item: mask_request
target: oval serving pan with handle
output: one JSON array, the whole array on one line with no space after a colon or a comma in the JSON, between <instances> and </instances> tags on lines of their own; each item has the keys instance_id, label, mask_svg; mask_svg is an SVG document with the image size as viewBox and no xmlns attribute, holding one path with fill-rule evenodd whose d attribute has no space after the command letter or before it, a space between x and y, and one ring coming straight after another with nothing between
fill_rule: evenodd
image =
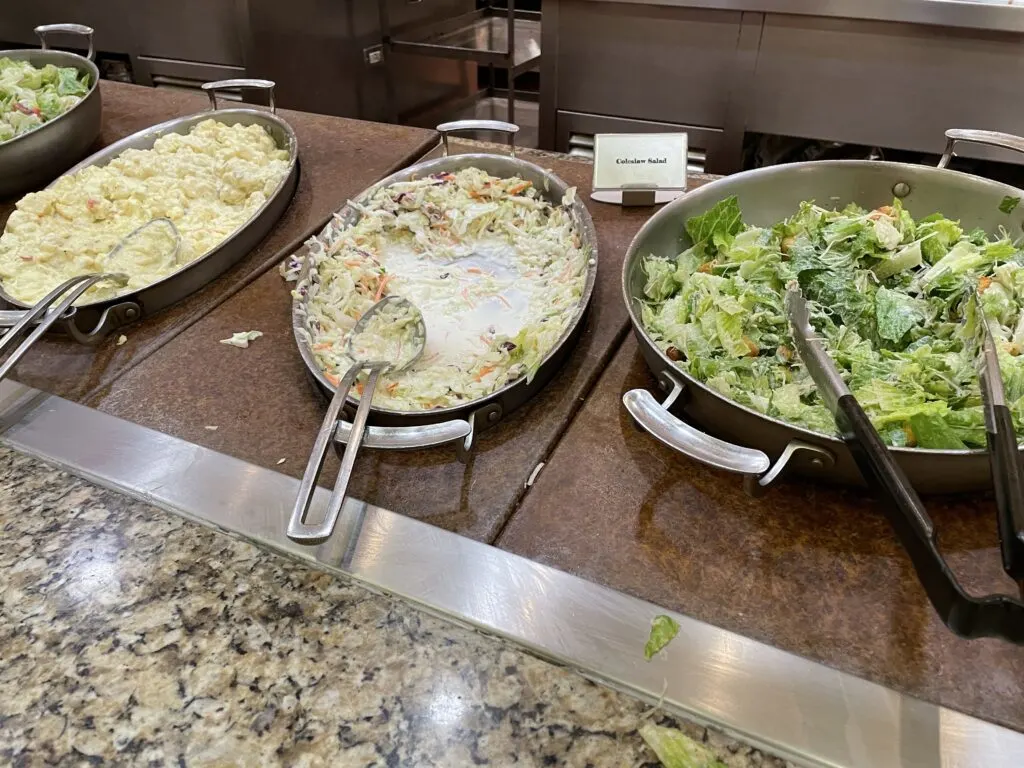
<instances>
[{"instance_id":1,"label":"oval serving pan with handle","mask_svg":"<svg viewBox=\"0 0 1024 768\"><path fill-rule=\"evenodd\" d=\"M273 91L274 83L266 80L237 79L207 83L201 87L210 95L211 110L173 119L140 131L105 148L69 170L65 175L75 173L86 167L105 165L128 149L150 149L159 137L171 133L185 134L199 123L209 119L231 124L258 125L267 130L279 148L288 151L289 160L288 171L275 190L245 224L209 252L150 285L112 298L76 305L63 312L41 311L47 300L29 306L6 294L0 284L0 300L21 309L0 312L0 327L27 327L23 323L30 312L41 318L44 330L58 322L77 341L88 344L98 342L120 327L158 312L202 288L245 257L270 231L286 209L295 191L299 172L297 139L291 126L272 112L251 108L218 109L216 98L217 91L244 88L258 88ZM29 347L24 344L14 353L19 358ZM9 359L3 366L8 371L18 361ZM34 339L42 335L38 328L33 333ZM79 283L91 276L79 276ZM274 110L272 94L269 107Z\"/></svg>"},{"instance_id":2,"label":"oval serving pan with handle","mask_svg":"<svg viewBox=\"0 0 1024 768\"><path fill-rule=\"evenodd\" d=\"M0 198L11 197L37 188L59 174L81 158L97 138L101 127L101 97L98 85L100 76L99 69L93 61L93 28L78 24L52 24L36 27L35 31L41 42L41 50L24 49L0 51L0 56L19 61L26 61L39 69L50 63L58 67L72 67L89 77L90 90L86 96L70 110L43 124L34 130L0 143ZM46 37L50 32L80 35L88 40L88 52L86 58L73 53L47 48Z\"/></svg>"},{"instance_id":3,"label":"oval serving pan with handle","mask_svg":"<svg viewBox=\"0 0 1024 768\"><path fill-rule=\"evenodd\" d=\"M743 475L748 492L759 493L786 471L846 483L861 483L861 475L849 450L838 437L816 433L763 414L732 401L679 369L659 348L643 328L641 317L645 279L641 261L652 254L673 259L685 246L684 222L735 194L747 223L768 227L794 213L801 202L810 200L839 209L853 202L869 210L898 196L915 219L937 212L960 221L966 229L981 228L992 234L1004 226L1014 238L1021 235L1024 206L1008 214L999 209L1004 197L1024 198L1024 192L1008 185L947 169L957 142L968 141L1024 152L1024 139L995 131L949 130L945 152L937 167L878 161L817 161L769 167L729 176L706 185L665 206L642 227L629 246L623 266L622 290L641 352L668 397L660 403L651 392L639 388L623 395L624 405L639 425L666 445L698 461ZM932 450L892 447L890 451L915 488L924 493L945 493L983 488L990 484L989 457L985 450ZM671 411L686 415L685 422Z\"/></svg>"},{"instance_id":4,"label":"oval serving pan with handle","mask_svg":"<svg viewBox=\"0 0 1024 768\"><path fill-rule=\"evenodd\" d=\"M484 397L454 406L426 411L398 411L372 407L362 439L363 447L404 450L426 448L454 442L460 460L466 461L480 431L492 425L528 400L550 380L568 357L583 328L583 319L593 294L597 267L597 237L590 214L577 196L572 205L571 214L582 241L591 250L588 271L577 311L530 381L523 377ZM399 171L363 192L355 201L366 201L380 188L422 176L474 167L501 178L516 176L528 181L548 200L559 205L569 186L554 174L515 156L513 138L519 127L512 124L489 120L464 120L437 126L443 140L443 156ZM348 442L354 426L340 414L324 424L304 476L288 530L289 538L305 543L316 543L330 536L345 498L339 493L332 495L324 522L309 525L305 519L322 462L332 438L339 447ZM346 205L334 216L317 238L306 244L304 251L294 257L303 260L294 292L293 326L299 351L316 386L328 396L335 390L318 365L304 335L306 293L302 288L310 279L310 259L303 258L310 248L320 248L337 238L335 234L357 222L361 215L353 205ZM456 131L498 130L510 136L511 155L477 154L448 156L448 135ZM354 407L358 403L351 395L347 403Z\"/></svg>"}]
</instances>

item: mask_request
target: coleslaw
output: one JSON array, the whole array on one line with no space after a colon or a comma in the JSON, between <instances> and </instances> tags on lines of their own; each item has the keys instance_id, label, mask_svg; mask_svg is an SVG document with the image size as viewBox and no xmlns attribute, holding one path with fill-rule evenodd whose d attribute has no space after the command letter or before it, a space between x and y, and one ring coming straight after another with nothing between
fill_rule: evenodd
<instances>
[{"instance_id":1,"label":"coleslaw","mask_svg":"<svg viewBox=\"0 0 1024 768\"><path fill-rule=\"evenodd\" d=\"M374 396L375 406L400 411L450 407L483 397L524 376L530 380L576 314L584 291L590 252L583 244L572 213L575 189L568 190L559 205L548 202L530 182L518 177L499 178L473 167L395 183L376 190L365 200L349 203L362 214L354 225L329 227L308 246L309 269L293 290L302 319L300 335L329 381L336 384L352 362L345 354L347 340L356 322L372 305L388 294L404 296L422 311L427 333L424 355L408 369L383 376ZM303 264L293 257L281 265L285 279L297 280Z\"/></svg>"}]
</instances>

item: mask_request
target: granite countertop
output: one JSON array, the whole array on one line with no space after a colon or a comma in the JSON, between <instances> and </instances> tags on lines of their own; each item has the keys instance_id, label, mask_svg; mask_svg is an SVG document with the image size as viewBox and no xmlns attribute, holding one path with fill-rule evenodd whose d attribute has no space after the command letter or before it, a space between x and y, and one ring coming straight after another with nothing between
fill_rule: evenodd
<instances>
[{"instance_id":1,"label":"granite countertop","mask_svg":"<svg viewBox=\"0 0 1024 768\"><path fill-rule=\"evenodd\" d=\"M786 765L721 735L649 710L642 702L600 686L505 643L420 612L405 604L90 484L4 447L0 452L0 756L0 762L19 766L87 764L357 766L653 766L657 763L636 732L645 719L682 728L693 737L706 741L729 767Z\"/></svg>"}]
</instances>

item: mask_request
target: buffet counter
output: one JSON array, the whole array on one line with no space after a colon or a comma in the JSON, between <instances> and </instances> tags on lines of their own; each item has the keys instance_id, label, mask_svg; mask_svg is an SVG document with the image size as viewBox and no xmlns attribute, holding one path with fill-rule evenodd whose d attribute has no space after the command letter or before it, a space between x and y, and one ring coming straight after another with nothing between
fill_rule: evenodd
<instances>
[{"instance_id":1,"label":"buffet counter","mask_svg":"<svg viewBox=\"0 0 1024 768\"><path fill-rule=\"evenodd\" d=\"M634 428L620 402L627 388L656 386L636 351L621 294L621 265L628 242L652 211L588 203L598 235L600 267L584 334L557 377L526 405L484 433L468 465L449 446L411 452L367 451L360 455L339 533L319 547L297 545L283 536L292 498L326 406L307 376L293 339L290 288L275 268L349 198L390 171L432 150L437 137L430 131L284 112L299 137L302 173L298 193L275 231L233 271L175 307L91 349L47 336L0 389L4 443L107 486L258 544L257 548L75 479L5 448L0 475L4 623L19 651L0 663L5 744L42 745L40 755L178 755L229 760L227 731L248 748L286 763L331 759L347 748L384 760L381 744L422 742L435 764L457 764L448 748L505 761L513 742L533 761L629 765L641 754L635 732L642 705L537 660L503 641L484 639L306 567L344 574L441 614L512 640L607 683L743 737L720 745L731 766L772 763L745 743L809 764L884 766L923 756L984 756L989 765L1019 764L1024 732L1024 649L991 640L959 641L935 618L902 549L864 492L789 481L758 500L745 496L738 479L674 455ZM988 497L929 502L953 565L972 590L1004 587ZM104 144L138 128L202 106L197 97L104 83ZM684 628L666 657L644 662L641 651L653 614L674 610ZM588 199L591 167L577 160L527 150L522 156L554 171ZM451 744L434 743L430 727L440 722L465 724ZM246 350L218 343L235 332L262 331ZM187 746L175 729L189 707L195 739ZM397 751L398 765L419 759L419 753Z\"/></svg>"}]
</instances>

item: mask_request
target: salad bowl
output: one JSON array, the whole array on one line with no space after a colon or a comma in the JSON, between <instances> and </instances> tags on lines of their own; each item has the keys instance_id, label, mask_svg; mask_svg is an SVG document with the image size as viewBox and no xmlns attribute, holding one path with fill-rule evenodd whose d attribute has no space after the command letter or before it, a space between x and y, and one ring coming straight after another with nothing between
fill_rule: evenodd
<instances>
[{"instance_id":1,"label":"salad bowl","mask_svg":"<svg viewBox=\"0 0 1024 768\"><path fill-rule=\"evenodd\" d=\"M0 198L10 197L35 189L49 181L85 155L100 133L102 105L98 83L100 76L99 69L93 61L93 28L76 24L53 24L37 27L35 31L41 40L42 48L37 50L14 50L0 51L0 58L26 62L39 69L49 64L59 67L71 67L88 77L89 91L80 102L62 114L31 131L0 143ZM88 39L88 53L86 57L72 53L47 48L46 37L50 33L62 33L82 35Z\"/></svg>"},{"instance_id":2,"label":"salad bowl","mask_svg":"<svg viewBox=\"0 0 1024 768\"><path fill-rule=\"evenodd\" d=\"M676 451L706 464L742 475L748 492L759 494L786 472L847 484L859 484L863 481L852 456L837 436L797 426L738 403L684 371L665 353L645 327L641 316L646 302L643 261L653 255L672 259L689 246L683 223L735 195L746 223L769 228L792 215L805 200L839 210L852 203L870 211L897 198L915 219L939 212L950 219L959 220L965 230L979 228L991 234L1003 228L1014 241L1024 232L1024 208L1005 204L1024 198L1024 191L999 182L948 169L956 142L974 142L1024 152L1024 138L989 131L949 130L946 151L937 167L878 161L816 161L768 167L729 176L703 186L665 206L647 221L632 241L623 263L622 292L642 354L665 396L660 400L643 388L624 393L623 403L639 426ZM988 452L983 449L929 449L893 446L891 451L915 488L922 493L948 493L988 488L991 484Z\"/></svg>"}]
</instances>

